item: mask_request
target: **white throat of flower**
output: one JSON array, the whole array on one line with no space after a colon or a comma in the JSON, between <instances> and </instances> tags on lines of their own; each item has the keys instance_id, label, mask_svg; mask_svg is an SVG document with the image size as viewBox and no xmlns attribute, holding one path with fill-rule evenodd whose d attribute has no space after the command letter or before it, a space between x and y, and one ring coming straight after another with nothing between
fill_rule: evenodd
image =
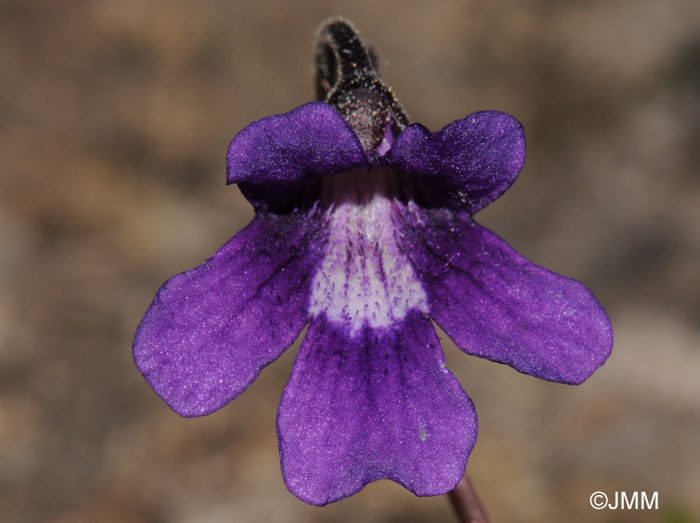
<instances>
[{"instance_id":1,"label":"white throat of flower","mask_svg":"<svg viewBox=\"0 0 700 523\"><path fill-rule=\"evenodd\" d=\"M310 314L315 317L324 312L331 322L343 324L353 336L365 325L372 328L388 327L401 320L414 308L426 314L428 309L426 294L409 261L399 248L396 239L396 229L392 216L395 206L403 205L382 191L376 190L362 198L347 198L341 203L333 205L328 210L329 236L323 260L313 280L310 304ZM366 177L374 173L364 173Z\"/></svg>"}]
</instances>

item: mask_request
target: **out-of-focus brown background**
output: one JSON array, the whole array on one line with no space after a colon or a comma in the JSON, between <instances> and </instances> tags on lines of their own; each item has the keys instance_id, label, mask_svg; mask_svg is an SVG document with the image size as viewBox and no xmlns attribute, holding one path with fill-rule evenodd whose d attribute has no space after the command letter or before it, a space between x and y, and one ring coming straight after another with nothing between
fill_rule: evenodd
<instances>
[{"instance_id":1,"label":"out-of-focus brown background","mask_svg":"<svg viewBox=\"0 0 700 523\"><path fill-rule=\"evenodd\" d=\"M224 186L226 145L238 130L257 118L286 111L311 99L311 42L317 25L329 15L345 14L381 52L384 75L414 119L435 129L474 110L496 109L512 113L526 126L529 157L519 180L506 195L477 216L533 261L587 283L609 310L617 339L612 357L587 383L577 388L542 382L498 365L462 355L445 339L448 363L478 407L481 433L468 467L494 522L700 522L700 3L691 0L493 1L387 2L170 0L93 1L2 0L0 10L0 520L10 522L392 522L451 521L446 498L418 498L387 480L373 484L356 496L321 509L305 505L287 492L280 475L275 430L276 405L297 348L290 350L235 402L208 418L182 420L157 398L133 366L129 347L136 326L160 284L170 276L200 263L253 216L237 188ZM659 511L594 511L588 497L598 491L659 492Z\"/></svg>"}]
</instances>

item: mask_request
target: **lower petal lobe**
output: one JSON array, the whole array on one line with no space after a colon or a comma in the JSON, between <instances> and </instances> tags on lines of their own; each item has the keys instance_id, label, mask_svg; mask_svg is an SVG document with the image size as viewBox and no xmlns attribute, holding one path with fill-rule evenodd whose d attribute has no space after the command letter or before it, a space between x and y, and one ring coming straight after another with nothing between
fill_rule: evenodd
<instances>
[{"instance_id":1,"label":"lower petal lobe","mask_svg":"<svg viewBox=\"0 0 700 523\"><path fill-rule=\"evenodd\" d=\"M430 321L415 309L404 320L389 327L373 329L366 326L352 338L346 325L329 321L324 315L312 319L281 400L277 423L283 474L289 490L308 504L323 505L354 494L370 482L384 478L394 480L419 496L442 494L452 489L463 475L468 456L476 440L477 422L475 410L469 398L446 367L437 336Z\"/></svg>"},{"instance_id":2,"label":"lower petal lobe","mask_svg":"<svg viewBox=\"0 0 700 523\"><path fill-rule=\"evenodd\" d=\"M413 206L406 214L402 247L414 264L428 294L431 316L463 352L507 364L521 372L551 381L573 384L582 383L605 361L611 352L613 340L611 325L604 310L589 290L580 283L549 271L530 262L515 251L496 235L473 221L467 213L457 214L444 210L426 211Z\"/></svg>"},{"instance_id":3,"label":"lower petal lobe","mask_svg":"<svg viewBox=\"0 0 700 523\"><path fill-rule=\"evenodd\" d=\"M161 287L136 332L133 349L136 364L154 390L180 415L190 417L208 414L222 407L246 389L264 367L273 361L296 339L308 320L308 294L313 270L321 256L323 247L315 228L317 221L304 214L284 215L259 215L201 266L173 277Z\"/></svg>"}]
</instances>

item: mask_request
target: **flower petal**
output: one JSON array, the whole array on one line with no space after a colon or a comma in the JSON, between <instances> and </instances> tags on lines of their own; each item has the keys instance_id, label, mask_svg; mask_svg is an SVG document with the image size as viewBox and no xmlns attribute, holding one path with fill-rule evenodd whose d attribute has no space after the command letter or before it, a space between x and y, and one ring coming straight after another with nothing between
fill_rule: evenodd
<instances>
[{"instance_id":1,"label":"flower petal","mask_svg":"<svg viewBox=\"0 0 700 523\"><path fill-rule=\"evenodd\" d=\"M505 192L515 180L521 169L525 158L525 139L522 127L518 121L510 115L492 110L473 113L462 119L453 122L433 134L420 124L410 125L397 137L386 157L387 162L398 170L417 175L424 184L433 189L434 195L441 199L440 204L474 213L486 206Z\"/></svg>"},{"instance_id":2,"label":"flower petal","mask_svg":"<svg viewBox=\"0 0 700 523\"><path fill-rule=\"evenodd\" d=\"M414 206L406 215L406 226L403 247L413 262L425 285L432 317L462 351L509 365L521 372L552 381L575 384L585 381L610 356L613 340L611 325L604 310L589 290L578 282L553 273L528 261L493 233L476 223L465 213L456 216L447 210L421 211Z\"/></svg>"},{"instance_id":3,"label":"flower petal","mask_svg":"<svg viewBox=\"0 0 700 523\"><path fill-rule=\"evenodd\" d=\"M372 481L388 477L420 496L443 494L452 489L463 475L468 456L476 440L477 430L476 414L471 401L447 367L432 323L416 310L402 321L388 328L372 329L365 327L357 336L349 337L344 325L330 322L323 315L312 320L280 402L277 423L283 475L289 491L307 503L322 505L350 496Z\"/></svg>"},{"instance_id":4,"label":"flower petal","mask_svg":"<svg viewBox=\"0 0 700 523\"><path fill-rule=\"evenodd\" d=\"M264 367L275 359L294 342L308 320L308 298L309 280L322 252L323 244L316 236L313 217L297 214L287 216L259 215L202 265L172 278L161 287L136 332L133 351L136 364L154 390L180 415L190 417L205 415L222 407L246 389Z\"/></svg>"},{"instance_id":5,"label":"flower petal","mask_svg":"<svg viewBox=\"0 0 700 523\"><path fill-rule=\"evenodd\" d=\"M284 114L271 116L250 124L238 133L230 143L227 156L227 183L238 183L243 193L256 208L265 209L278 207L295 200L308 178L335 173L357 167L368 166L361 144L347 123L332 106L322 102L311 102Z\"/></svg>"}]
</instances>

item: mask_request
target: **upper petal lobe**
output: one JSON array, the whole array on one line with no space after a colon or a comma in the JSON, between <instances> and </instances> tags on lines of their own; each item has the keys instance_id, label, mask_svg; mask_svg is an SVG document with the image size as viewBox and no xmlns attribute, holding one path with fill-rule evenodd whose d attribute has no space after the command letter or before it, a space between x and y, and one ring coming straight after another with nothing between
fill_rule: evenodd
<instances>
[{"instance_id":1,"label":"upper petal lobe","mask_svg":"<svg viewBox=\"0 0 700 523\"><path fill-rule=\"evenodd\" d=\"M308 320L308 298L309 280L323 248L323 241L316 232L316 222L306 215L294 214L286 216L259 215L202 265L172 278L162 286L139 326L134 341L134 357L138 367L154 390L178 413L187 417L205 415L223 406L247 388L264 366L276 359L297 337Z\"/></svg>"},{"instance_id":2,"label":"upper petal lobe","mask_svg":"<svg viewBox=\"0 0 700 523\"><path fill-rule=\"evenodd\" d=\"M406 213L403 246L421 276L427 292L432 317L463 352L507 364L521 372L552 381L574 384L582 383L606 360L612 349L612 329L605 311L587 288L578 282L553 273L526 260L494 234L476 223L466 214L454 214L448 211L424 211L412 206L411 211Z\"/></svg>"},{"instance_id":3,"label":"upper petal lobe","mask_svg":"<svg viewBox=\"0 0 700 523\"><path fill-rule=\"evenodd\" d=\"M506 191L515 180L521 169L525 158L525 137L521 124L510 115L494 111L480 111L455 121L433 134L420 124L410 125L397 137L386 157L389 164L401 171L417 175L420 180L431 189L439 204L474 213L486 206Z\"/></svg>"},{"instance_id":4,"label":"upper petal lobe","mask_svg":"<svg viewBox=\"0 0 700 523\"><path fill-rule=\"evenodd\" d=\"M361 144L349 126L332 106L321 102L311 102L284 114L271 116L255 122L242 129L230 143L227 156L227 183L238 183L246 196L257 209L275 208L298 198L298 193L310 177L332 174L349 169L368 165Z\"/></svg>"},{"instance_id":5,"label":"upper petal lobe","mask_svg":"<svg viewBox=\"0 0 700 523\"><path fill-rule=\"evenodd\" d=\"M346 324L330 322L324 314L312 320L280 402L278 417L278 431L283 473L287 486L297 497L311 504L322 505L352 495L370 482L384 478L398 482L418 495L437 495L451 490L463 475L468 455L476 441L477 421L473 405L447 368L433 325L419 311L415 310L391 327L374 329L366 327L357 335L350 336Z\"/></svg>"}]
</instances>

